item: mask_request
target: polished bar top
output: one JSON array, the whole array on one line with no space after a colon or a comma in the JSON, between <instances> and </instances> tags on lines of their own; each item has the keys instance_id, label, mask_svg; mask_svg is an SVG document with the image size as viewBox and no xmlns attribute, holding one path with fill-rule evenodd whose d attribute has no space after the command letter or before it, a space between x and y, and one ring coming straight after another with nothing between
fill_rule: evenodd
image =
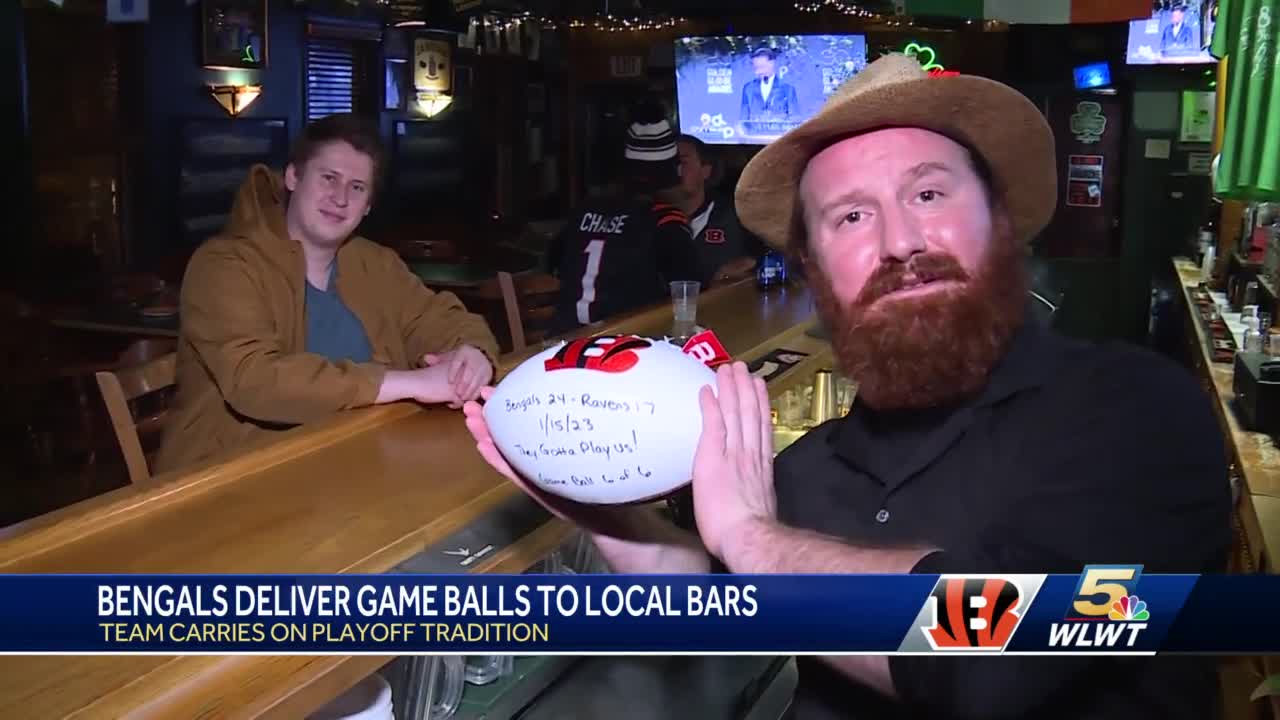
<instances>
[{"instance_id":1,"label":"polished bar top","mask_svg":"<svg viewBox=\"0 0 1280 720\"><path fill-rule=\"evenodd\" d=\"M1218 416L1235 456L1234 469L1242 478L1244 498L1241 507L1241 520L1253 546L1261 553L1261 569L1270 572L1280 571L1280 450L1272 437L1245 429L1241 424L1234 408L1233 365L1211 362L1207 331L1193 314L1189 319L1196 332L1196 341L1200 354L1195 361L1207 390L1213 395ZM1174 267L1182 284L1184 312L1193 313L1194 305L1188 291L1200 284L1200 268L1187 258L1174 259Z\"/></svg>"},{"instance_id":2,"label":"polished bar top","mask_svg":"<svg viewBox=\"0 0 1280 720\"><path fill-rule=\"evenodd\" d=\"M350 412L285 434L281 440L240 455L122 489L0 531L0 572L17 573L292 573L383 572L395 567L517 492L481 460L458 411L403 404ZM0 717L198 717L300 717L378 667L388 658L141 657L0 657ZM780 346L802 351L818 342L805 335L815 311L807 288L794 286L761 293L750 280L706 292L699 301L698 324L713 329L734 358L750 360ZM553 549L568 530L555 520L523 542L495 553L473 567L472 572L521 572ZM668 303L580 332L665 334L673 317ZM522 355L503 358L500 373L539 350L534 347ZM779 380L813 369L809 363L794 368Z\"/></svg>"}]
</instances>

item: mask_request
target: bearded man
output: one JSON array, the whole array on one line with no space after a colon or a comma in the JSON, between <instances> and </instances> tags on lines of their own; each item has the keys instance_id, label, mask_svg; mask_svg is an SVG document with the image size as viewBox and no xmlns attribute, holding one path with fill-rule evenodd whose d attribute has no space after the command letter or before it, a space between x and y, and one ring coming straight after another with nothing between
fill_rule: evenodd
<instances>
[{"instance_id":1,"label":"bearded man","mask_svg":"<svg viewBox=\"0 0 1280 720\"><path fill-rule=\"evenodd\" d=\"M736 194L744 225L776 248L786 248L807 271L840 368L858 381L857 399L847 417L823 424L773 460L767 391L740 363L719 368L716 391L702 390L703 431L694 466L695 537L635 508L587 508L551 498L514 475L493 444L476 403L465 408L484 458L552 509L584 526L617 572L707 572L715 561L734 573L1079 573L1086 564L1137 564L1147 572L1221 572L1227 564L1230 500L1222 438L1207 398L1182 368L1136 347L1094 345L1059 337L1027 317L1026 243L1048 223L1057 199L1053 135L1036 107L1008 86L973 76L931 78L910 58L889 55L847 83L816 116L756 155L742 176ZM817 657L803 664L796 718L1203 718L1215 716L1216 686L1212 662L1196 658Z\"/></svg>"}]
</instances>

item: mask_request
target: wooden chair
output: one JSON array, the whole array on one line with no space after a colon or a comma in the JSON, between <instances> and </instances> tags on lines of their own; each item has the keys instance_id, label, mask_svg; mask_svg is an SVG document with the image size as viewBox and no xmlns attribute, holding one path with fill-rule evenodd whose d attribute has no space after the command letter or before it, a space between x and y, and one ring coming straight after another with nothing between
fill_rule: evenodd
<instances>
[{"instance_id":1,"label":"wooden chair","mask_svg":"<svg viewBox=\"0 0 1280 720\"><path fill-rule=\"evenodd\" d=\"M539 273L515 276L507 272L498 272L497 279L502 297L513 347L517 352L525 349L529 343L539 343L546 337L548 328L554 316L556 299L560 286L559 280L550 275Z\"/></svg>"},{"instance_id":2,"label":"wooden chair","mask_svg":"<svg viewBox=\"0 0 1280 720\"><path fill-rule=\"evenodd\" d=\"M163 407L146 413L140 418L135 418L133 407L141 398L170 388L176 384L176 353L171 352L141 364L110 371L99 371L95 376L115 434L127 467L130 482L136 483L150 478L148 457L143 448L142 439L159 436L168 407Z\"/></svg>"}]
</instances>

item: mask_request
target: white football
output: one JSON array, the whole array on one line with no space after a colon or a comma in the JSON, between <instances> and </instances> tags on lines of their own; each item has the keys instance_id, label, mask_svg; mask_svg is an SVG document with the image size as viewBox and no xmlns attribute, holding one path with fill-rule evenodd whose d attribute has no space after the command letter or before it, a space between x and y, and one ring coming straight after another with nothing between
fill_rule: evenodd
<instances>
[{"instance_id":1,"label":"white football","mask_svg":"<svg viewBox=\"0 0 1280 720\"><path fill-rule=\"evenodd\" d=\"M498 384L483 411L495 444L516 471L547 491L582 503L621 504L656 499L681 488L691 480L694 454L701 432L700 387L715 386L715 374L707 365L666 341L625 335L581 338L543 351L519 365Z\"/></svg>"}]
</instances>

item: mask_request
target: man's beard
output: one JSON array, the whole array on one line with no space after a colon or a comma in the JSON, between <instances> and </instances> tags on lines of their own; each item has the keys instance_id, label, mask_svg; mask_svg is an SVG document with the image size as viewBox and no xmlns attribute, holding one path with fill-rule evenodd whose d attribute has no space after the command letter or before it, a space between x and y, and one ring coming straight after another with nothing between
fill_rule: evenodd
<instances>
[{"instance_id":1,"label":"man's beard","mask_svg":"<svg viewBox=\"0 0 1280 720\"><path fill-rule=\"evenodd\" d=\"M905 263L894 260L878 265L853 303L844 306L835 297L830 279L821 271L814 272L811 283L821 318L831 333L833 350L838 367L858 384L857 399L875 410L906 410L936 407L968 398L980 391L1025 317L1028 283L1022 249L1003 222L1004 228L996 230L979 270L971 277L950 254L938 252L920 253ZM903 287L903 278L909 271L921 281L956 281L955 285L918 297L891 298L873 308L874 301Z\"/></svg>"}]
</instances>

